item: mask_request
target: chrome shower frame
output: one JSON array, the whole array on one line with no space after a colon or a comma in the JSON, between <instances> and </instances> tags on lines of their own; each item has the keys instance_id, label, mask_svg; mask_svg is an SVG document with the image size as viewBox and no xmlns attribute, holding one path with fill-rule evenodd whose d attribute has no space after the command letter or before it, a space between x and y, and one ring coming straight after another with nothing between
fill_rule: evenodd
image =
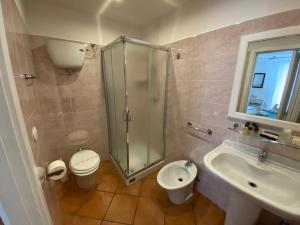
<instances>
[{"instance_id":1,"label":"chrome shower frame","mask_svg":"<svg viewBox=\"0 0 300 225\"><path fill-rule=\"evenodd\" d=\"M149 170L157 165L159 165L164 162L166 149L166 128L165 130L166 124L166 117L167 95L168 83L169 73L169 69L171 57L171 49L167 47L153 44L148 42L128 37L124 36L117 37L118 38L102 48L101 49L102 80L103 79L106 104L107 125L109 132L108 131L109 143L109 153L111 158L117 166L119 170L123 175L125 179L128 184L137 180L135 178L147 170ZM108 101L108 93L106 85L105 65L104 56L104 51L111 48L115 45L120 43L124 43L124 70L125 90L127 93L127 85L126 62L126 43L130 43L155 49L162 50L167 52L167 62L166 69L165 88L164 111L163 134L163 151L161 159L157 160L138 170L132 173L129 173L130 160L129 153L129 143L126 139L126 155L127 157L126 162L126 169L122 168L119 163L119 160L112 154L112 150L110 132L111 128L109 123L110 119L109 107L107 103ZM128 122L127 120L126 130L127 135L129 131L128 128ZM127 107L127 96L125 93L125 103ZM148 150L149 153L149 147Z\"/></svg>"}]
</instances>

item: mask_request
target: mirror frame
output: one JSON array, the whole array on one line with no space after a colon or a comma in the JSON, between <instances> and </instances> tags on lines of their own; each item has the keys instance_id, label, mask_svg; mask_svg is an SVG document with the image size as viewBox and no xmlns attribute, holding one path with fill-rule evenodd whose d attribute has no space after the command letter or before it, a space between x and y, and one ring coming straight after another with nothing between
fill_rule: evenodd
<instances>
[{"instance_id":1,"label":"mirror frame","mask_svg":"<svg viewBox=\"0 0 300 225\"><path fill-rule=\"evenodd\" d=\"M300 35L300 25L291 27L263 32L247 35L241 37L240 44L237 61L231 96L229 107L228 116L229 118L247 121L251 121L270 126L277 127L285 129L291 129L295 131L300 131L300 122L299 124L292 122L282 120L266 118L264 117L246 114L247 113L237 112L237 109L239 100L240 92L242 85L247 52L249 43L258 41L262 41L271 39L291 36Z\"/></svg>"}]
</instances>

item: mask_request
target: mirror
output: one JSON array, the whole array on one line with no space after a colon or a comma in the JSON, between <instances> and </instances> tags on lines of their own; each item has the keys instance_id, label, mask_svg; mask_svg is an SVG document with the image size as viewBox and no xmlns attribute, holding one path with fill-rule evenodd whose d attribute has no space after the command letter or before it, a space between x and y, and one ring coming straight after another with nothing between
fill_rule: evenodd
<instances>
[{"instance_id":1,"label":"mirror","mask_svg":"<svg viewBox=\"0 0 300 225\"><path fill-rule=\"evenodd\" d=\"M294 27L261 33L242 37L239 55L229 113L229 117L254 121L284 128L291 128L295 129L295 125L300 123L300 31L299 27ZM300 130L299 126L296 130Z\"/></svg>"},{"instance_id":2,"label":"mirror","mask_svg":"<svg viewBox=\"0 0 300 225\"><path fill-rule=\"evenodd\" d=\"M243 112L248 114L261 116L274 119L286 120L299 123L300 121L300 96L298 96L300 86L299 85L299 57L300 53L298 49L292 49L288 50L284 50L265 52L258 52L255 57L251 74L249 74L251 79L250 86L249 88L243 87L250 90L245 98L241 98L239 108L239 112Z\"/></svg>"}]
</instances>

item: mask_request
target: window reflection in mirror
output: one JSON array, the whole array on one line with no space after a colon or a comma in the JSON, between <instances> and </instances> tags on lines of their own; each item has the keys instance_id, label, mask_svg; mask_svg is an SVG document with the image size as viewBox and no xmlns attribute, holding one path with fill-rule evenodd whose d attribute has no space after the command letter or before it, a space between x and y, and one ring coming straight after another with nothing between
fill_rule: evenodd
<instances>
[{"instance_id":1,"label":"window reflection in mirror","mask_svg":"<svg viewBox=\"0 0 300 225\"><path fill-rule=\"evenodd\" d=\"M253 47L249 47L247 62L244 74L244 85L241 94L238 111L253 115L260 116L272 119L277 119L300 123L300 87L299 68L300 48L284 48L273 50L268 50L273 48L271 44L266 41L267 45L265 47L262 42Z\"/></svg>"},{"instance_id":2,"label":"window reflection in mirror","mask_svg":"<svg viewBox=\"0 0 300 225\"><path fill-rule=\"evenodd\" d=\"M278 113L284 90L287 79L288 74L291 63L292 51L277 51L279 52L263 53L259 53L256 58L254 73L251 86L248 100L247 113L251 114L264 116L272 118L277 118Z\"/></svg>"}]
</instances>

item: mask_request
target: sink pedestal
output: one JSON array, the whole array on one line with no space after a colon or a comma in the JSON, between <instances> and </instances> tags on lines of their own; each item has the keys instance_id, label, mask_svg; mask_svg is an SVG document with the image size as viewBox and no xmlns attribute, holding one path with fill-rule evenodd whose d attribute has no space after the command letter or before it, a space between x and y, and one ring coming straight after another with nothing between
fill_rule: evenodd
<instances>
[{"instance_id":1,"label":"sink pedestal","mask_svg":"<svg viewBox=\"0 0 300 225\"><path fill-rule=\"evenodd\" d=\"M229 204L229 206L226 213L225 224L226 225L255 225L256 222L260 214L261 210L261 208L257 205L249 198L246 197L241 194L235 192L231 192Z\"/></svg>"}]
</instances>

